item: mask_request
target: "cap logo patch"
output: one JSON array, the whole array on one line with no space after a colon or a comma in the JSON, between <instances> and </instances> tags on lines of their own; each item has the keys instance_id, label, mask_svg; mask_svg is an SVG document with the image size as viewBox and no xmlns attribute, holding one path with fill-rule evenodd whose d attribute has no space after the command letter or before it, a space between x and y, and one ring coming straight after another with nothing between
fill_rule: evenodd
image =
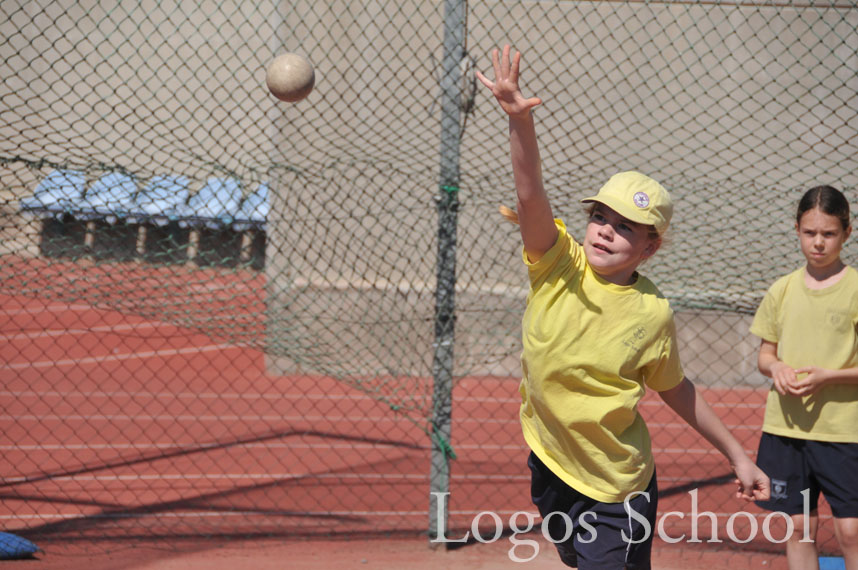
<instances>
[{"instance_id":1,"label":"cap logo patch","mask_svg":"<svg viewBox=\"0 0 858 570\"><path fill-rule=\"evenodd\" d=\"M649 205L650 201L649 197L646 193L642 192L638 192L634 194L633 199L634 204L639 208L645 208Z\"/></svg>"}]
</instances>

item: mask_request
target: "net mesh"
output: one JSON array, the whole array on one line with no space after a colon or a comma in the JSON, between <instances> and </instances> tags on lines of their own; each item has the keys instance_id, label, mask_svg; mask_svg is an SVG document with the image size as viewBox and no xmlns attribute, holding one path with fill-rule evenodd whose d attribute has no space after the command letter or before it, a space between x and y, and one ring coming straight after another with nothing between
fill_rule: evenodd
<instances>
[{"instance_id":1,"label":"net mesh","mask_svg":"<svg viewBox=\"0 0 858 570\"><path fill-rule=\"evenodd\" d=\"M573 233L585 225L579 202L619 169L650 173L671 191L677 206L667 245L643 270L667 294L677 314L686 373L711 392L717 410L751 453L756 448L767 381L758 374L747 321L772 279L801 264L793 233L794 204L807 187L834 184L855 201L858 144L858 6L853 2L463 2L462 44L446 51L444 32L456 2L378 1L226 2L79 2L46 0L0 4L0 208L0 292L4 300L3 525L37 534L73 536L115 528L128 535L186 532L206 534L276 532L299 524L323 531L425 529L429 508L430 452L441 450L450 478L450 525L467 526L477 512L528 509L524 446L515 425L520 317L526 292L517 230L497 215L497 206L514 202L505 120L472 72L489 70L491 49L508 42L523 52L523 90L546 101L535 111L547 192ZM703 445L693 467L684 463L693 435L655 437L666 487L723 483L726 467L715 451ZM449 248L438 220L446 211L455 220L455 328L451 363L438 362L438 249ZM265 91L264 70L275 54L299 52L315 64L316 88L305 101L280 103ZM452 436L439 428L438 368L452 376ZM372 454L372 469L356 470L341 463L348 454ZM736 510L723 486L712 496L723 512ZM499 501L499 482L515 485L515 500ZM445 107L444 80L452 82L455 110ZM444 161L455 163L456 185L444 181ZM332 488L343 494L340 506L324 502Z\"/></svg>"}]
</instances>

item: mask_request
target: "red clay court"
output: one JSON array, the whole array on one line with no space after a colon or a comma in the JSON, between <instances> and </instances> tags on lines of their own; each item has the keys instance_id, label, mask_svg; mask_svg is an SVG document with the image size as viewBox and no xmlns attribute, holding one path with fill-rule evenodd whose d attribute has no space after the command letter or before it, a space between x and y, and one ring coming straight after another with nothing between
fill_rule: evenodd
<instances>
[{"instance_id":1,"label":"red clay court","mask_svg":"<svg viewBox=\"0 0 858 570\"><path fill-rule=\"evenodd\" d=\"M144 559L165 547L173 556L235 556L256 565L269 549L288 552L289 558L324 555L312 540L334 540L335 552L395 551L429 561L483 553L509 564L509 517L519 511L531 511L524 447L518 430L518 378L462 378L455 387L449 512L449 540L463 537L476 518L484 542L440 554L427 548L430 440L420 422L346 382L313 375L277 376L266 373L264 353L247 342L259 332L264 287L259 274L169 268L158 275L141 266L79 268L24 260L11 264L24 292L28 286L56 293L50 298L4 294L0 352L4 406L2 417L3 495L0 517L5 530L31 537L51 552L79 556L116 556L109 545L99 554L84 545L125 544ZM736 510L745 509L761 523L765 513L734 498L728 468L722 458L650 394L641 404L653 437L660 479L660 513L674 512L660 530L670 539L687 535L677 546L657 539L658 550L671 557L730 557L735 569L737 559L777 564L779 549L758 536L747 544L727 544L727 523ZM741 440L755 443L764 402L762 391L708 390L705 395ZM185 303L220 318L206 330L166 322L177 313L157 304L157 292L166 281L183 294ZM720 544L710 543L710 519L700 518L698 542L692 542L690 515L693 500L717 517ZM732 530L741 542L750 537L750 515L733 517ZM739 409L753 422L731 426L729 411ZM497 521L482 512L495 512L506 534L492 541ZM76 302L62 299L75 286ZM823 524L820 538L825 541L831 525ZM368 540L341 542L337 538L362 537ZM416 379L412 384L430 386L429 379ZM99 277L97 286L85 284L94 275ZM776 523L770 533L784 536ZM255 539L255 546L236 546Z\"/></svg>"}]
</instances>

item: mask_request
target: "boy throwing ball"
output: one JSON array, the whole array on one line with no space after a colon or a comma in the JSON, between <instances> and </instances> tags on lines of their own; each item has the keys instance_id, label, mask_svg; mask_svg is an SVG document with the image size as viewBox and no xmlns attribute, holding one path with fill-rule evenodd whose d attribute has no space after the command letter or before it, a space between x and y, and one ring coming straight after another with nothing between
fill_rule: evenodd
<instances>
[{"instance_id":1,"label":"boy throwing ball","mask_svg":"<svg viewBox=\"0 0 858 570\"><path fill-rule=\"evenodd\" d=\"M540 98L525 98L518 87L520 54L505 46L501 57L493 50L494 82L477 71L477 78L490 90L509 119L509 138L524 262L528 270L530 286L522 327L523 341L520 421L530 451L531 496L544 519L553 513L547 526L564 564L583 569L613 570L650 568L652 535L638 519L644 515L654 529L657 506L657 483L648 430L636 407L647 387L657 391L664 401L727 457L737 477L737 495L749 501L768 497L769 481L681 372L673 316L668 302L650 281L636 271L640 263L656 254L674 208L668 192L655 180L636 172L621 172L612 177L595 195L584 200L591 208L582 245L572 239L561 220L555 220L543 183L532 109L541 103ZM583 514L587 524L568 528L567 521L580 521Z\"/></svg>"}]
</instances>

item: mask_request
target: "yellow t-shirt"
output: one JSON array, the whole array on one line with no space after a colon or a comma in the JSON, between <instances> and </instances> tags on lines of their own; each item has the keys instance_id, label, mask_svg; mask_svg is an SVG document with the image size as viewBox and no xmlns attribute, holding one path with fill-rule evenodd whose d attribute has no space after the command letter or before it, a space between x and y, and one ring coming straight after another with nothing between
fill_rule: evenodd
<instances>
[{"instance_id":1,"label":"yellow t-shirt","mask_svg":"<svg viewBox=\"0 0 858 570\"><path fill-rule=\"evenodd\" d=\"M648 279L640 276L632 286L618 286L600 278L588 265L582 247L570 238L562 221L554 220L558 228L558 241L537 263L530 263L524 255L531 281L523 323L523 344L520 418L526 443L551 471L579 492L601 502L622 502L629 493L644 490L655 471L648 430L636 407L647 386L660 392L676 386L683 377L678 355L673 316L668 302Z\"/></svg>"},{"instance_id":2,"label":"yellow t-shirt","mask_svg":"<svg viewBox=\"0 0 858 570\"><path fill-rule=\"evenodd\" d=\"M775 281L767 292L756 313L750 329L751 333L763 339L777 344L777 357L791 367L816 366L829 369L840 369L858 366L858 272L851 266L836 284L821 290L808 289L804 282L805 269L803 267ZM836 384L827 386L808 396L781 395L772 387L768 395L763 427L764 432L793 438L832 442L858 442L858 384Z\"/></svg>"}]
</instances>

